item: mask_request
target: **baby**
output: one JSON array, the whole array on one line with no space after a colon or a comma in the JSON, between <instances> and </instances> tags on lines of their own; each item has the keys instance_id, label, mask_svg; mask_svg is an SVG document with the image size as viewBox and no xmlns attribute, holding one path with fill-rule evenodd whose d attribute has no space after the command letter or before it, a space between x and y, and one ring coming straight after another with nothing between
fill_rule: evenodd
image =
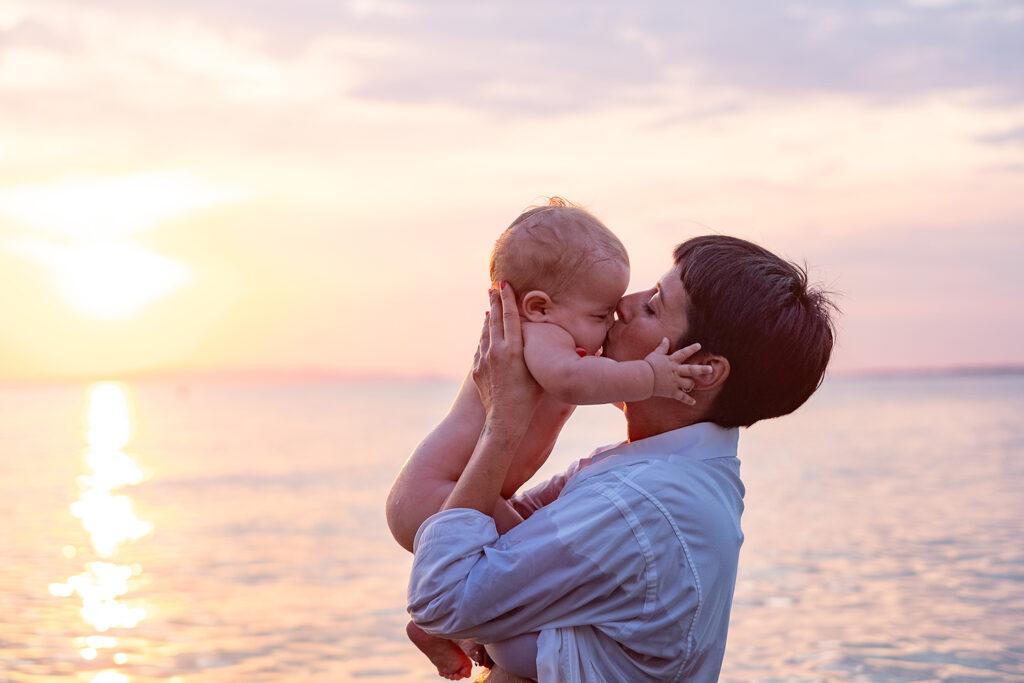
<instances>
[{"instance_id":1,"label":"baby","mask_svg":"<svg viewBox=\"0 0 1024 683\"><path fill-rule=\"evenodd\" d=\"M536 472L550 454L558 434L576 405L642 401L657 396L693 403L687 392L694 386L691 378L706 368L682 363L699 348L696 344L669 355L667 338L643 360L616 362L599 354L629 280L628 255L619 239L592 215L555 197L548 206L535 207L521 214L497 240L490 262L492 287L513 286L522 322L525 364L544 392L502 487L502 500L492 513L499 533L504 533L523 520L507 500ZM486 416L472 379L466 379L449 413L416 449L396 479L387 501L388 525L398 542L411 552L416 532L424 520L441 509L472 454ZM411 639L436 665L440 675L453 680L470 676L473 664L457 643L427 634L410 622L407 631Z\"/></svg>"}]
</instances>

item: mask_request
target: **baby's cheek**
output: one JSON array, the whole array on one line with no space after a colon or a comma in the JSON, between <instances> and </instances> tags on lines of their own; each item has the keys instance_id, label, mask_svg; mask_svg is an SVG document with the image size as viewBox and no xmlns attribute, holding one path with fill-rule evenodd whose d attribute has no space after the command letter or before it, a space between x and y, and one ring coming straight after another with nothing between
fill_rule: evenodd
<instances>
[{"instance_id":1,"label":"baby's cheek","mask_svg":"<svg viewBox=\"0 0 1024 683\"><path fill-rule=\"evenodd\" d=\"M603 344L607 334L609 327L601 323L593 327L589 336L588 343L591 353L596 352Z\"/></svg>"}]
</instances>

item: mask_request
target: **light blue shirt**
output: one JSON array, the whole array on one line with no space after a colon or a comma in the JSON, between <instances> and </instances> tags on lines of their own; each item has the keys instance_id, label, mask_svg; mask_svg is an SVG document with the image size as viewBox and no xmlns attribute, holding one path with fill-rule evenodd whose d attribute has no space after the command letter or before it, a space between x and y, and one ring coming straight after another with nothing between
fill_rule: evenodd
<instances>
[{"instance_id":1,"label":"light blue shirt","mask_svg":"<svg viewBox=\"0 0 1024 683\"><path fill-rule=\"evenodd\" d=\"M737 455L738 431L702 423L612 448L573 465L567 472L514 501L529 518L503 536L498 535L491 517L470 509L453 509L431 516L418 531L409 590L409 610L414 622L430 633L452 638L471 638L488 643L539 630L537 662L539 682L715 681L721 669L742 536L740 524L744 492Z\"/></svg>"}]
</instances>

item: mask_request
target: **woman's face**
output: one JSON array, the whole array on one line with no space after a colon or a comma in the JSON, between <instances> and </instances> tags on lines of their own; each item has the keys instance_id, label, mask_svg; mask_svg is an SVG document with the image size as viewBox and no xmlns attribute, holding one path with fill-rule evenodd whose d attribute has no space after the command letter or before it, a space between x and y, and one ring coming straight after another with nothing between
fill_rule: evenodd
<instances>
[{"instance_id":1,"label":"woman's face","mask_svg":"<svg viewBox=\"0 0 1024 683\"><path fill-rule=\"evenodd\" d=\"M604 355L615 360L622 361L642 359L657 347L663 338L669 338L671 352L677 350L677 344L688 330L687 310L688 298L682 283L680 266L675 266L663 276L653 288L631 294L622 298L616 312L616 320L609 331L604 348Z\"/></svg>"}]
</instances>

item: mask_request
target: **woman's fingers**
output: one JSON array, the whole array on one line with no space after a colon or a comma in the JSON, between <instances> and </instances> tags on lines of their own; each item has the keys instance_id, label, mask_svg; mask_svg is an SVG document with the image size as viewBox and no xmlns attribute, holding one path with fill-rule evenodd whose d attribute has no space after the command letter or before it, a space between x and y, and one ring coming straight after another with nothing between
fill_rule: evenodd
<instances>
[{"instance_id":1,"label":"woman's fingers","mask_svg":"<svg viewBox=\"0 0 1024 683\"><path fill-rule=\"evenodd\" d=\"M475 378L480 373L482 361L489 349L490 343L489 320L491 316L489 312L486 312L478 345L473 358L473 374Z\"/></svg>"},{"instance_id":2,"label":"woman's fingers","mask_svg":"<svg viewBox=\"0 0 1024 683\"><path fill-rule=\"evenodd\" d=\"M483 325L481 330L481 334L477 352L478 356L482 357L486 353L490 345L490 335L489 324L491 316L490 312L486 312Z\"/></svg>"},{"instance_id":3,"label":"woman's fingers","mask_svg":"<svg viewBox=\"0 0 1024 683\"><path fill-rule=\"evenodd\" d=\"M493 346L504 338L502 315L503 306L499 291L493 288L490 292L490 310L488 319L490 339Z\"/></svg>"},{"instance_id":4,"label":"woman's fingers","mask_svg":"<svg viewBox=\"0 0 1024 683\"><path fill-rule=\"evenodd\" d=\"M491 417L500 415L504 419L512 420L515 424L528 422L541 391L526 367L523 355L522 334L514 290L505 282L503 286L490 291L490 307L478 351L473 377L486 412Z\"/></svg>"},{"instance_id":5,"label":"woman's fingers","mask_svg":"<svg viewBox=\"0 0 1024 683\"><path fill-rule=\"evenodd\" d=\"M517 351L522 343L522 336L518 309L513 288L507 281L499 284L499 295L502 313L503 338L512 350Z\"/></svg>"}]
</instances>

